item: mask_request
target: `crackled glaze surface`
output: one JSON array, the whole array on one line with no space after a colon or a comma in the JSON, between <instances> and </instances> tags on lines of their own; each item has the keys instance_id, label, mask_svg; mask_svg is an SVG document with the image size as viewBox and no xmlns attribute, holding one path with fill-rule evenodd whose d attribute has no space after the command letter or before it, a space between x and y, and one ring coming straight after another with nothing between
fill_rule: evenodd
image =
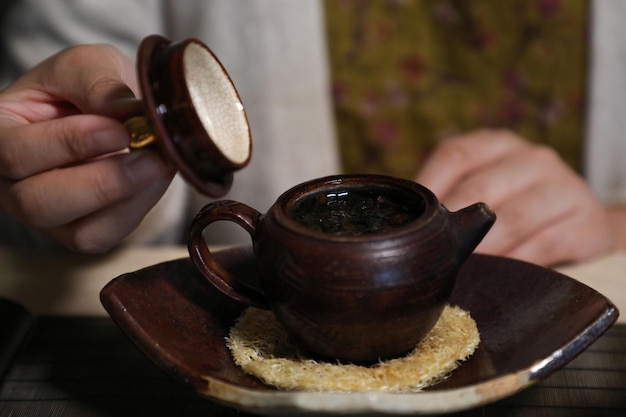
<instances>
[{"instance_id":1,"label":"crackled glaze surface","mask_svg":"<svg viewBox=\"0 0 626 417\"><path fill-rule=\"evenodd\" d=\"M202 124L215 144L224 154L228 158L237 163L242 163L249 157L250 147L250 134L242 103L227 75L222 67L209 52L206 48L196 43L190 43L185 49L183 56L183 63L184 75L192 103Z\"/></svg>"}]
</instances>

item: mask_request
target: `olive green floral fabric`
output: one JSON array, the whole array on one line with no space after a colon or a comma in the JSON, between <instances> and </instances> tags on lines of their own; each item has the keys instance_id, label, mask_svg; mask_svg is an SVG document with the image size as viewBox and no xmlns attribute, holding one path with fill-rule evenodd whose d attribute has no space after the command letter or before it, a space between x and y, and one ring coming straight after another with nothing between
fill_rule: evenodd
<instances>
[{"instance_id":1,"label":"olive green floral fabric","mask_svg":"<svg viewBox=\"0 0 626 417\"><path fill-rule=\"evenodd\" d=\"M547 144L555 148L573 168L580 170L583 138L587 63L587 0L326 0L325 4L332 75L332 88L343 167L346 172L383 173L410 178L414 176L423 160L439 141L449 136L482 127L507 127L530 140Z\"/></svg>"}]
</instances>

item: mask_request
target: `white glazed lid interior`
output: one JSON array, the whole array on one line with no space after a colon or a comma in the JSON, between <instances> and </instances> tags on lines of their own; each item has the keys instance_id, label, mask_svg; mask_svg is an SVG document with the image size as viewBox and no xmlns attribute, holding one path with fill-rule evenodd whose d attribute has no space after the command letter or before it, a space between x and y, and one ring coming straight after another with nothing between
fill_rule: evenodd
<instances>
[{"instance_id":1,"label":"white glazed lid interior","mask_svg":"<svg viewBox=\"0 0 626 417\"><path fill-rule=\"evenodd\" d=\"M250 151L250 136L249 127L243 105L232 83L222 67L210 52L201 45L196 43L191 43L184 49L183 62L185 81L195 110L208 135L223 155L234 163L241 164L248 159Z\"/></svg>"}]
</instances>

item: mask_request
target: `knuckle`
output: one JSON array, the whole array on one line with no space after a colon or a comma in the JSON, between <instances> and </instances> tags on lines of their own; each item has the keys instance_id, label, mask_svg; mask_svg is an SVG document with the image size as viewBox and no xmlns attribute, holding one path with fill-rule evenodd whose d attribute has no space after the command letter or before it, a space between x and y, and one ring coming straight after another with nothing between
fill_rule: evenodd
<instances>
[{"instance_id":1,"label":"knuckle","mask_svg":"<svg viewBox=\"0 0 626 417\"><path fill-rule=\"evenodd\" d=\"M120 78L128 78L134 76L134 74L128 74L128 68L132 66L128 63L130 62L119 50L112 45L108 44L85 44L68 47L56 56L52 63L52 73L63 74L67 68L83 68L85 62L102 63L100 66L94 67L88 72L79 72L79 81L82 85L88 102L93 99L105 94L106 95L110 93L112 87L119 88L120 84Z\"/></svg>"},{"instance_id":2,"label":"knuckle","mask_svg":"<svg viewBox=\"0 0 626 417\"><path fill-rule=\"evenodd\" d=\"M546 145L540 144L534 144L529 150L529 154L532 160L534 160L538 162L542 162L546 164L554 164L560 162L560 158L557 152L552 148Z\"/></svg>"},{"instance_id":3,"label":"knuckle","mask_svg":"<svg viewBox=\"0 0 626 417\"><path fill-rule=\"evenodd\" d=\"M99 62L103 54L110 55L116 50L112 45L104 44L80 44L67 47L63 51L56 55L53 62L54 68L64 69L70 66L79 66L84 65L84 62Z\"/></svg>"},{"instance_id":4,"label":"knuckle","mask_svg":"<svg viewBox=\"0 0 626 417\"><path fill-rule=\"evenodd\" d=\"M10 140L4 140L0 148L0 174L12 180L18 180L28 176L28 171L27 166L22 161L22 155L15 143L17 142Z\"/></svg>"},{"instance_id":5,"label":"knuckle","mask_svg":"<svg viewBox=\"0 0 626 417\"><path fill-rule=\"evenodd\" d=\"M496 140L506 140L510 142L526 142L520 135L513 131L509 129L503 128L493 128L488 131L491 136Z\"/></svg>"},{"instance_id":6,"label":"knuckle","mask_svg":"<svg viewBox=\"0 0 626 417\"><path fill-rule=\"evenodd\" d=\"M440 159L450 164L456 164L461 162L465 160L469 157L469 152L471 151L471 147L467 146L463 146L462 142L455 140L450 140L442 142L439 147L437 152Z\"/></svg>"},{"instance_id":7,"label":"knuckle","mask_svg":"<svg viewBox=\"0 0 626 417\"><path fill-rule=\"evenodd\" d=\"M472 132L469 136L477 140L495 141L520 142L525 142L523 138L513 131L506 128L490 127L488 128L480 128Z\"/></svg>"},{"instance_id":8,"label":"knuckle","mask_svg":"<svg viewBox=\"0 0 626 417\"><path fill-rule=\"evenodd\" d=\"M499 236L503 236L509 244L514 240L514 238L517 234L517 230L516 230L519 226L519 222L513 221L510 219L505 218L503 219L497 219L502 221L498 222L500 223L496 222L493 227L495 233L496 231Z\"/></svg>"},{"instance_id":9,"label":"knuckle","mask_svg":"<svg viewBox=\"0 0 626 417\"><path fill-rule=\"evenodd\" d=\"M8 189L6 203L3 205L8 213L17 219L33 227L38 228L49 226L49 220L46 215L45 205L43 203L43 197L20 185L20 183L16 183Z\"/></svg>"},{"instance_id":10,"label":"knuckle","mask_svg":"<svg viewBox=\"0 0 626 417\"><path fill-rule=\"evenodd\" d=\"M120 81L108 75L103 75L92 82L87 92L87 96L90 101L94 101L103 94L108 94L114 88L120 88Z\"/></svg>"},{"instance_id":11,"label":"knuckle","mask_svg":"<svg viewBox=\"0 0 626 417\"><path fill-rule=\"evenodd\" d=\"M113 247L112 243L103 240L86 229L77 228L67 235L63 243L66 246L71 249L82 253L97 254L105 253Z\"/></svg>"},{"instance_id":12,"label":"knuckle","mask_svg":"<svg viewBox=\"0 0 626 417\"><path fill-rule=\"evenodd\" d=\"M119 181L115 179L111 172L106 172L102 170L93 172L89 182L89 189L96 203L96 205L102 207L107 206L117 201L124 193L126 189L124 181Z\"/></svg>"},{"instance_id":13,"label":"knuckle","mask_svg":"<svg viewBox=\"0 0 626 417\"><path fill-rule=\"evenodd\" d=\"M68 161L82 161L92 157L89 145L89 141L85 139L84 131L78 123L59 123L54 125L57 130L54 134L59 140L59 144L64 150L64 152Z\"/></svg>"},{"instance_id":14,"label":"knuckle","mask_svg":"<svg viewBox=\"0 0 626 417\"><path fill-rule=\"evenodd\" d=\"M462 201L464 205L469 205L478 200L482 201L488 204L492 204L492 200L490 191L488 185L481 181L470 181L465 182L462 187L459 187L456 192L457 194L457 198Z\"/></svg>"}]
</instances>

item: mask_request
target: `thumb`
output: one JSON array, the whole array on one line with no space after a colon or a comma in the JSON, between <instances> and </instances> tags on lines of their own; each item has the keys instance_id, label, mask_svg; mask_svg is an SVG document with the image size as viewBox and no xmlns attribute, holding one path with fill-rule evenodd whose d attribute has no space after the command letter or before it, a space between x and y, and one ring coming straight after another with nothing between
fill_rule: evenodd
<instances>
[{"instance_id":1,"label":"thumb","mask_svg":"<svg viewBox=\"0 0 626 417\"><path fill-rule=\"evenodd\" d=\"M130 87L119 79L106 74L92 82L88 89L84 90L85 96L81 98L82 107L78 106L83 112L99 114L121 120L142 113L142 108L141 101L137 99Z\"/></svg>"},{"instance_id":2,"label":"thumb","mask_svg":"<svg viewBox=\"0 0 626 417\"><path fill-rule=\"evenodd\" d=\"M30 73L30 81L36 84L48 94L71 103L83 113L89 113L107 116L119 119L127 118L141 112L141 103L136 99L137 87L137 81L134 63L113 46L104 44L95 45L80 45L68 48L54 55L34 68Z\"/></svg>"}]
</instances>

